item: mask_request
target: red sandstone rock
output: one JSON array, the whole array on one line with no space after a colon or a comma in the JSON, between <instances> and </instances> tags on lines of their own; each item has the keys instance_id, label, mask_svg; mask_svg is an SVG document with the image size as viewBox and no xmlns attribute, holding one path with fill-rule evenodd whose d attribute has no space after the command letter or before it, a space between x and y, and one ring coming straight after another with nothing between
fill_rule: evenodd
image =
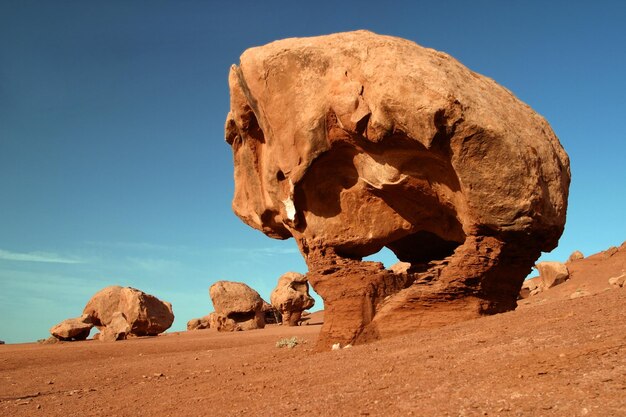
<instances>
[{"instance_id":1,"label":"red sandstone rock","mask_svg":"<svg viewBox=\"0 0 626 417\"><path fill-rule=\"evenodd\" d=\"M199 330L206 329L210 328L210 317L211 316L207 315L205 316L200 318L196 318L192 319L187 322L187 330Z\"/></svg>"},{"instance_id":2,"label":"red sandstone rock","mask_svg":"<svg viewBox=\"0 0 626 417\"><path fill-rule=\"evenodd\" d=\"M84 315L78 318L73 318L67 319L52 327L50 330L51 335L61 340L84 340L88 337L91 330L94 326L91 318L87 315Z\"/></svg>"},{"instance_id":3,"label":"red sandstone rock","mask_svg":"<svg viewBox=\"0 0 626 417\"><path fill-rule=\"evenodd\" d=\"M125 315L121 312L117 311L118 312L113 313L110 320L107 325L103 327L100 333L98 340L105 342L111 342L125 339L131 332L131 327Z\"/></svg>"},{"instance_id":4,"label":"red sandstone rock","mask_svg":"<svg viewBox=\"0 0 626 417\"><path fill-rule=\"evenodd\" d=\"M265 327L263 307L264 303L259 294L254 290L244 283L225 281L218 281L211 286L209 290L209 294L216 312L210 315L210 327L221 331L248 330Z\"/></svg>"},{"instance_id":5,"label":"red sandstone rock","mask_svg":"<svg viewBox=\"0 0 626 417\"><path fill-rule=\"evenodd\" d=\"M584 259L584 257L583 253L577 250L573 252L572 252L567 261L567 263L570 263L575 261Z\"/></svg>"},{"instance_id":6,"label":"red sandstone rock","mask_svg":"<svg viewBox=\"0 0 626 417\"><path fill-rule=\"evenodd\" d=\"M271 304L281 313L282 319L282 323L292 326L296 326L299 324L303 311L314 306L314 300L309 294L309 288L306 276L296 272L287 272L280 277L276 287L272 292L270 298Z\"/></svg>"},{"instance_id":7,"label":"red sandstone rock","mask_svg":"<svg viewBox=\"0 0 626 417\"><path fill-rule=\"evenodd\" d=\"M544 290L544 285L543 281L541 277L532 277L534 278L526 279L523 283L520 292L520 298L524 299L537 294Z\"/></svg>"},{"instance_id":8,"label":"red sandstone rock","mask_svg":"<svg viewBox=\"0 0 626 417\"><path fill-rule=\"evenodd\" d=\"M95 326L102 330L111 324L113 320L117 318L117 313L121 313L131 328L127 333L134 336L156 335L165 331L172 325L174 318L171 304L160 300L153 296L136 289L128 287L112 286L103 289L94 295L89 301L82 313L91 316Z\"/></svg>"},{"instance_id":9,"label":"red sandstone rock","mask_svg":"<svg viewBox=\"0 0 626 417\"><path fill-rule=\"evenodd\" d=\"M324 300L326 314L319 346L325 349L338 342L342 345L514 309L522 282L541 252L555 248L564 226L570 177L568 157L547 122L510 92L490 79L473 72L448 55L402 39L361 31L311 38L287 39L245 51L229 76L231 106L224 131L233 151L235 183L233 210L246 223L273 238L295 238L309 268L308 279ZM384 269L380 263L361 262L361 258L388 246L400 260L411 264L404 274Z\"/></svg>"}]
</instances>

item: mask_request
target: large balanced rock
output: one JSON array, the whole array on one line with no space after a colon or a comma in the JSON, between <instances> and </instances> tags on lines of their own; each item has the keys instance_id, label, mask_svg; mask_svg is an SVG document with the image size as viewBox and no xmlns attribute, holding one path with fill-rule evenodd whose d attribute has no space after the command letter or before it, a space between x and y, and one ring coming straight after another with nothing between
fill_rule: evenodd
<instances>
[{"instance_id":1,"label":"large balanced rock","mask_svg":"<svg viewBox=\"0 0 626 417\"><path fill-rule=\"evenodd\" d=\"M312 38L286 39L244 51L238 66L231 66L229 78L231 101L225 128L226 141L231 145L234 157L235 190L232 209L245 223L276 239L295 238L309 268L308 279L325 304L325 320L319 342L320 347L358 342L428 326L435 326L514 309L522 282L541 252L554 249L564 227L570 178L569 159L546 120L493 80L473 72L448 55L402 39L359 31ZM412 264L408 272L397 274L378 263L361 261L362 257L378 252L384 246L392 250L401 261Z\"/></svg>"},{"instance_id":2,"label":"large balanced rock","mask_svg":"<svg viewBox=\"0 0 626 417\"><path fill-rule=\"evenodd\" d=\"M296 272L287 272L280 277L276 287L270 295L270 299L272 306L280 312L282 317L282 323L292 326L296 326L299 324L303 311L314 306L315 301L309 294L309 288L306 276Z\"/></svg>"},{"instance_id":3,"label":"large balanced rock","mask_svg":"<svg viewBox=\"0 0 626 417\"><path fill-rule=\"evenodd\" d=\"M215 312L209 315L210 328L214 328L220 331L251 330L265 327L263 306L264 302L258 293L253 289L244 283L227 281L218 281L209 288L209 294L213 304Z\"/></svg>"},{"instance_id":4,"label":"large balanced rock","mask_svg":"<svg viewBox=\"0 0 626 417\"><path fill-rule=\"evenodd\" d=\"M162 333L172 325L174 318L171 304L160 300L154 296L130 287L110 286L101 290L90 299L84 309L83 314L91 317L94 325L102 331L108 326L115 325L112 331L116 339L123 338L129 335L136 336L156 335ZM120 313L129 326L127 332L123 327L120 321ZM108 341L114 336L107 336Z\"/></svg>"},{"instance_id":5,"label":"large balanced rock","mask_svg":"<svg viewBox=\"0 0 626 417\"><path fill-rule=\"evenodd\" d=\"M77 318L72 318L64 320L51 328L50 331L51 335L60 340L68 341L73 340L85 340L89 335L91 330L94 326L93 322L90 316L84 315Z\"/></svg>"}]
</instances>

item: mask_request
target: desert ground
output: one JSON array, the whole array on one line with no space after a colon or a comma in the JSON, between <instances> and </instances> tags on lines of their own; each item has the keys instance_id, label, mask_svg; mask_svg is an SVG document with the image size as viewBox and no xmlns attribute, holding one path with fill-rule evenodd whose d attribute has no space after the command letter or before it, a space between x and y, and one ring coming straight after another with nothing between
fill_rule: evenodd
<instances>
[{"instance_id":1,"label":"desert ground","mask_svg":"<svg viewBox=\"0 0 626 417\"><path fill-rule=\"evenodd\" d=\"M201 330L107 343L92 340L48 345L36 344L0 345L0 416L10 416L339 416L626 416L626 288L608 286L608 278L622 274L626 269L626 244L615 251L600 253L569 264L570 281L521 302L515 311L338 350L317 352L314 346L324 314L315 312L307 326L293 327L271 325L262 330L231 333ZM276 348L277 340L296 337L299 342L294 348Z\"/></svg>"}]
</instances>

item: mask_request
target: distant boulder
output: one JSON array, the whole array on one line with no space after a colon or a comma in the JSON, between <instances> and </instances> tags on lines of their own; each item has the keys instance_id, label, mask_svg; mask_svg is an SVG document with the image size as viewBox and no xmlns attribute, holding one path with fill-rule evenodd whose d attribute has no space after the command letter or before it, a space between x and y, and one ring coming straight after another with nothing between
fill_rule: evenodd
<instances>
[{"instance_id":1,"label":"distant boulder","mask_svg":"<svg viewBox=\"0 0 626 417\"><path fill-rule=\"evenodd\" d=\"M206 315L206 316L200 318L196 318L192 319L187 322L187 329L188 331L193 330L199 330L206 329L210 328L210 315Z\"/></svg>"},{"instance_id":2,"label":"distant boulder","mask_svg":"<svg viewBox=\"0 0 626 417\"><path fill-rule=\"evenodd\" d=\"M314 300L309 294L309 286L306 276L296 272L287 272L280 277L276 287L272 292L270 298L272 306L280 312L282 316L282 323L292 326L296 326L299 324L303 311L314 306Z\"/></svg>"},{"instance_id":3,"label":"distant boulder","mask_svg":"<svg viewBox=\"0 0 626 417\"><path fill-rule=\"evenodd\" d=\"M626 286L626 273L622 273L621 275L609 278L608 282L610 286L617 287L622 287Z\"/></svg>"},{"instance_id":4,"label":"distant boulder","mask_svg":"<svg viewBox=\"0 0 626 417\"><path fill-rule=\"evenodd\" d=\"M543 282L541 277L534 277L529 279L528 279L523 282L522 287L520 291L519 298L524 299L537 294L543 291Z\"/></svg>"},{"instance_id":5,"label":"distant boulder","mask_svg":"<svg viewBox=\"0 0 626 417\"><path fill-rule=\"evenodd\" d=\"M89 315L82 315L82 317L66 319L51 328L50 331L51 335L60 340L66 341L75 340L85 340L89 335L91 330L94 326L94 323Z\"/></svg>"},{"instance_id":6,"label":"distant boulder","mask_svg":"<svg viewBox=\"0 0 626 417\"><path fill-rule=\"evenodd\" d=\"M172 325L174 318L171 304L160 300L154 296L130 287L110 286L101 290L90 299L82 313L91 317L94 325L106 335L105 339L110 340L115 335L115 340L129 336L152 336L162 333ZM129 327L128 331L124 331L124 327L121 322L123 317ZM108 326L114 326L108 333L104 332Z\"/></svg>"},{"instance_id":7,"label":"distant boulder","mask_svg":"<svg viewBox=\"0 0 626 417\"><path fill-rule=\"evenodd\" d=\"M549 289L566 281L569 277L569 271L566 265L560 262L555 262L549 261L547 262L541 262L535 265L538 271L542 282L545 289Z\"/></svg>"},{"instance_id":8,"label":"distant boulder","mask_svg":"<svg viewBox=\"0 0 626 417\"><path fill-rule=\"evenodd\" d=\"M577 250L573 252L572 252L567 261L567 263L570 263L579 260L584 259L584 257L583 253Z\"/></svg>"},{"instance_id":9,"label":"distant boulder","mask_svg":"<svg viewBox=\"0 0 626 417\"><path fill-rule=\"evenodd\" d=\"M263 308L264 302L256 290L243 283L227 281L218 281L211 286L209 290L209 294L216 312L210 315L210 327L222 331L248 330L264 328L265 324Z\"/></svg>"}]
</instances>

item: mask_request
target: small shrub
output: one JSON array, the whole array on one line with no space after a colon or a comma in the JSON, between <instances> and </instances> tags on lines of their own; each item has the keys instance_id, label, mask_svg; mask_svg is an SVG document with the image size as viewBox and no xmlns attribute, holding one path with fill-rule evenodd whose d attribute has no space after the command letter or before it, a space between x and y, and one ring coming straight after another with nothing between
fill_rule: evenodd
<instances>
[{"instance_id":1,"label":"small shrub","mask_svg":"<svg viewBox=\"0 0 626 417\"><path fill-rule=\"evenodd\" d=\"M286 347L290 349L298 345L302 341L299 341L297 337L293 336L295 337L289 338L283 338L276 342L276 346L277 348L281 348Z\"/></svg>"}]
</instances>

